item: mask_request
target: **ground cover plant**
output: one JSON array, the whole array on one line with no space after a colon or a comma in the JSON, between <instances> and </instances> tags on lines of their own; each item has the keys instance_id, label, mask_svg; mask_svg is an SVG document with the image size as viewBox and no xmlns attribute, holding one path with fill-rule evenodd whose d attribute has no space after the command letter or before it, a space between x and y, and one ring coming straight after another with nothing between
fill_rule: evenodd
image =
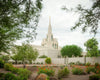
<instances>
[{"instance_id":1,"label":"ground cover plant","mask_svg":"<svg viewBox=\"0 0 100 80\"><path fill-rule=\"evenodd\" d=\"M18 68L14 67L11 63L6 63L4 64L4 68L6 71L10 71L10 73L8 73L4 74L0 80L27 80L31 74L32 73L28 70L23 68ZM3 74L2 72L1 74ZM17 78L16 76L17 74ZM7 79L7 77L8 77L8 78Z\"/></svg>"},{"instance_id":2,"label":"ground cover plant","mask_svg":"<svg viewBox=\"0 0 100 80\"><path fill-rule=\"evenodd\" d=\"M56 71L52 68L48 67L40 67L38 70L38 74L44 73L45 74L49 76L54 76L55 72Z\"/></svg>"},{"instance_id":3,"label":"ground cover plant","mask_svg":"<svg viewBox=\"0 0 100 80\"><path fill-rule=\"evenodd\" d=\"M59 70L58 73L58 79L60 79L64 77L67 77L69 73L69 71L67 67L64 68Z\"/></svg>"},{"instance_id":4,"label":"ground cover plant","mask_svg":"<svg viewBox=\"0 0 100 80\"><path fill-rule=\"evenodd\" d=\"M72 71L73 74L76 75L80 75L84 74L84 70L80 68L73 68Z\"/></svg>"},{"instance_id":5,"label":"ground cover plant","mask_svg":"<svg viewBox=\"0 0 100 80\"><path fill-rule=\"evenodd\" d=\"M96 68L94 67L88 67L87 66L86 71L89 75L91 71L92 72L96 73Z\"/></svg>"}]
</instances>

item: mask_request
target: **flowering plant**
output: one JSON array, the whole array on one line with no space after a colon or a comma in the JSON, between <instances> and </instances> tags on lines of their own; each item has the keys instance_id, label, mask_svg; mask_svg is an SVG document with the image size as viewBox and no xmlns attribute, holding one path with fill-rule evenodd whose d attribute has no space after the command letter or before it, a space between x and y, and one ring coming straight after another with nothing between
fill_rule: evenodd
<instances>
[{"instance_id":1,"label":"flowering plant","mask_svg":"<svg viewBox=\"0 0 100 80\"><path fill-rule=\"evenodd\" d=\"M49 76L54 76L55 70L54 70L51 68L42 67L38 69L38 74L39 74L43 73L48 75Z\"/></svg>"}]
</instances>

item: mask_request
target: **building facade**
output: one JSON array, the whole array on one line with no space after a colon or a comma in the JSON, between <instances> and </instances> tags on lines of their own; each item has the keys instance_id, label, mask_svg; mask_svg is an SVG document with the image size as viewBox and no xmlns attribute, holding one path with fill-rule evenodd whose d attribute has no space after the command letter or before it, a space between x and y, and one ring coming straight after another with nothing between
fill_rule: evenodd
<instances>
[{"instance_id":1,"label":"building facade","mask_svg":"<svg viewBox=\"0 0 100 80\"><path fill-rule=\"evenodd\" d=\"M33 47L37 49L39 53L39 56L44 55L45 55L52 58L56 58L60 56L60 52L61 48L59 47L57 39L55 38L54 37L52 33L51 21L49 17L49 21L48 32L46 38L43 39L41 43L41 46L33 45Z\"/></svg>"}]
</instances>

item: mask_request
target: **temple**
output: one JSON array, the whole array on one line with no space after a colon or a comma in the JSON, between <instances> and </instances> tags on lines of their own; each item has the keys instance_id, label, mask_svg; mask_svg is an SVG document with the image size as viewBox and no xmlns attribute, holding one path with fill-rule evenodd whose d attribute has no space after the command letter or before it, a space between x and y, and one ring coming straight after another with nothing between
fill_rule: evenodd
<instances>
[{"instance_id":1,"label":"temple","mask_svg":"<svg viewBox=\"0 0 100 80\"><path fill-rule=\"evenodd\" d=\"M56 38L54 38L52 31L51 22L51 18L49 18L49 22L48 31L46 38L42 40L41 46L33 45L33 47L34 47L38 50L39 54L39 56L44 55L45 55L52 58L56 58L60 56L60 52L61 48L59 47L58 42Z\"/></svg>"}]
</instances>

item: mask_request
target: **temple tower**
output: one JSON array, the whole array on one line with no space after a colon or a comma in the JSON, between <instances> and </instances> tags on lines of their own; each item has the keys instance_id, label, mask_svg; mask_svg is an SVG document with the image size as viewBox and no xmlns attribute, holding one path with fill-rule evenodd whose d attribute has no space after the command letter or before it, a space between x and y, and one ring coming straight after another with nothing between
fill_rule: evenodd
<instances>
[{"instance_id":1,"label":"temple tower","mask_svg":"<svg viewBox=\"0 0 100 80\"><path fill-rule=\"evenodd\" d=\"M49 23L47 36L44 40L43 38L41 45L44 46L55 49L58 49L58 42L56 38L53 38L52 30L51 23L51 18L49 16Z\"/></svg>"}]
</instances>

